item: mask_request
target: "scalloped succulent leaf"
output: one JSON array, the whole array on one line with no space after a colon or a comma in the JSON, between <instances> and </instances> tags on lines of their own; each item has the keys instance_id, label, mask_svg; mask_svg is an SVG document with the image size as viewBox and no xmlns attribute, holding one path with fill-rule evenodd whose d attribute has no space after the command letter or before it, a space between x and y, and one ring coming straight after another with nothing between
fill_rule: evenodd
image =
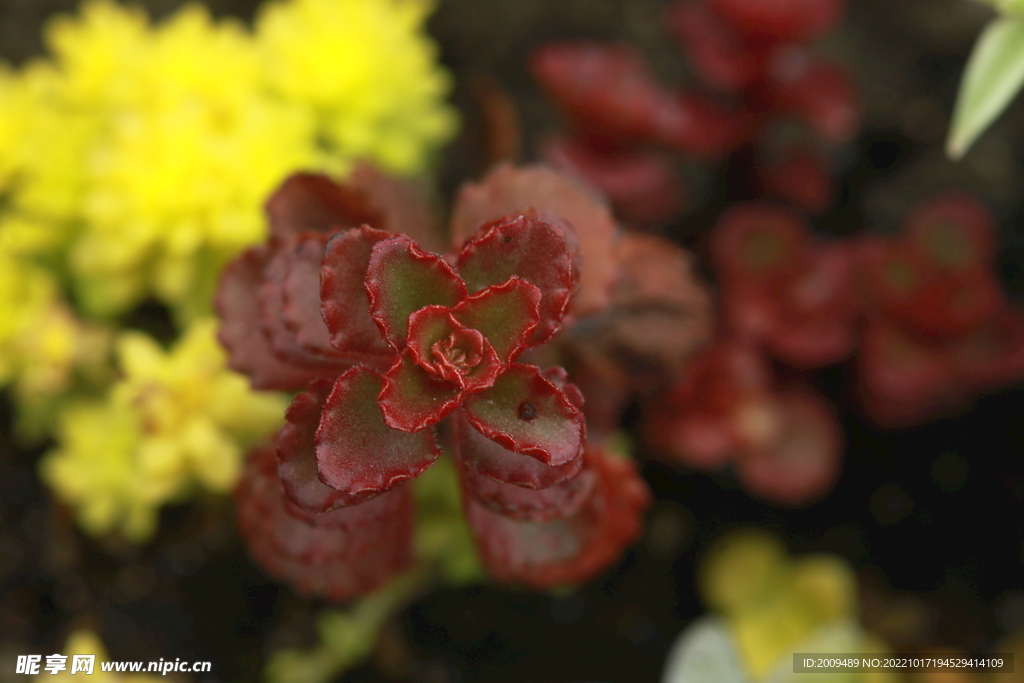
<instances>
[{"instance_id":1,"label":"scalloped succulent leaf","mask_svg":"<svg viewBox=\"0 0 1024 683\"><path fill-rule=\"evenodd\" d=\"M571 310L578 317L601 311L608 306L617 271L614 247L618 230L606 199L575 177L543 165L519 167L504 163L498 165L477 183L465 183L460 190L452 210L451 227L452 244L460 247L476 235L480 227L506 216L532 213L548 220L555 216L561 219L551 221L561 229L572 257L574 277L580 284L572 299Z\"/></svg>"},{"instance_id":2,"label":"scalloped succulent leaf","mask_svg":"<svg viewBox=\"0 0 1024 683\"><path fill-rule=\"evenodd\" d=\"M302 388L310 381L324 374L318 369L286 362L275 354L263 330L258 292L270 251L261 246L243 252L225 268L221 276L214 304L219 320L218 339L227 351L227 363L230 368L248 376L254 389L293 391Z\"/></svg>"},{"instance_id":3,"label":"scalloped succulent leaf","mask_svg":"<svg viewBox=\"0 0 1024 683\"><path fill-rule=\"evenodd\" d=\"M313 173L296 173L285 180L266 202L265 209L270 221L272 239L284 239L309 231L326 233L363 224L382 225L383 214L373 206L366 191L361 188L336 183L326 175Z\"/></svg>"},{"instance_id":4,"label":"scalloped succulent leaf","mask_svg":"<svg viewBox=\"0 0 1024 683\"><path fill-rule=\"evenodd\" d=\"M517 519L539 521L547 521L564 518L576 513L592 494L596 481L596 473L591 469L583 469L574 476L556 484L539 490L501 482L466 467L462 467L460 473L464 492L494 512Z\"/></svg>"},{"instance_id":5,"label":"scalloped succulent leaf","mask_svg":"<svg viewBox=\"0 0 1024 683\"><path fill-rule=\"evenodd\" d=\"M409 564L412 558L412 536L414 505L409 487L400 486L368 502L317 514L306 513L292 504L285 495L278 477L273 448L261 447L251 452L236 491L238 525L253 557L268 573L291 584L298 592L338 601L344 601L376 588Z\"/></svg>"},{"instance_id":6,"label":"scalloped succulent leaf","mask_svg":"<svg viewBox=\"0 0 1024 683\"><path fill-rule=\"evenodd\" d=\"M543 489L557 484L577 475L582 468L583 460L582 454L562 465L550 466L535 458L509 450L481 434L477 429L471 426L462 411L457 411L453 417L455 444L460 462L466 470L477 473L503 483L534 489Z\"/></svg>"},{"instance_id":7,"label":"scalloped succulent leaf","mask_svg":"<svg viewBox=\"0 0 1024 683\"><path fill-rule=\"evenodd\" d=\"M384 376L384 385L378 399L386 424L392 428L403 432L414 433L440 421L460 404L463 391L457 386L432 376L416 363L411 353L405 352Z\"/></svg>"},{"instance_id":8,"label":"scalloped succulent leaf","mask_svg":"<svg viewBox=\"0 0 1024 683\"><path fill-rule=\"evenodd\" d=\"M279 243L273 251L263 271L259 289L259 303L262 328L274 353L284 361L298 365L316 368L322 377L334 377L352 365L352 360L333 350L327 353L313 351L299 345L293 331L288 327L285 318L284 282L289 273L294 255L293 249L296 240L291 240L285 243Z\"/></svg>"},{"instance_id":9,"label":"scalloped succulent leaf","mask_svg":"<svg viewBox=\"0 0 1024 683\"><path fill-rule=\"evenodd\" d=\"M457 267L472 293L506 282L511 276L516 276L537 287L541 293L538 324L530 340L530 345L537 345L547 340L557 332L565 315L576 284L573 273L572 258L561 228L541 218L521 215L496 221L481 229L480 233L465 244L457 259Z\"/></svg>"},{"instance_id":10,"label":"scalloped succulent leaf","mask_svg":"<svg viewBox=\"0 0 1024 683\"><path fill-rule=\"evenodd\" d=\"M369 298L370 312L386 341L395 349L400 349L406 342L409 315L416 311L430 305L454 306L467 295L466 284L440 256L423 251L410 239L400 236L377 243L373 248L366 276L366 288Z\"/></svg>"},{"instance_id":11,"label":"scalloped succulent leaf","mask_svg":"<svg viewBox=\"0 0 1024 683\"><path fill-rule=\"evenodd\" d=\"M366 500L387 490L402 481L416 477L437 459L439 451L431 431L427 430L411 434L388 427L377 400L384 386L384 379L379 373L362 366L356 366L339 377L324 406L315 439L319 476L324 483L342 492L352 500Z\"/></svg>"},{"instance_id":12,"label":"scalloped succulent leaf","mask_svg":"<svg viewBox=\"0 0 1024 683\"><path fill-rule=\"evenodd\" d=\"M285 325L292 333L297 344L307 351L325 355L336 354L337 350L331 345L330 335L322 314L320 294L321 266L328 234L307 234L300 238L291 250L282 282L282 315Z\"/></svg>"},{"instance_id":13,"label":"scalloped succulent leaf","mask_svg":"<svg viewBox=\"0 0 1024 683\"><path fill-rule=\"evenodd\" d=\"M466 327L453 316L451 308L443 306L427 306L413 313L409 319L409 337L407 349L417 364L432 375L471 392L491 387L504 366L491 345L480 331Z\"/></svg>"},{"instance_id":14,"label":"scalloped succulent leaf","mask_svg":"<svg viewBox=\"0 0 1024 683\"><path fill-rule=\"evenodd\" d=\"M329 332L331 343L340 350L359 351L380 353L389 350L369 312L369 300L365 284L366 275L374 245L382 241L394 238L395 234L364 225L335 236L327 243L321 265L319 289L321 312Z\"/></svg>"},{"instance_id":15,"label":"scalloped succulent leaf","mask_svg":"<svg viewBox=\"0 0 1024 683\"><path fill-rule=\"evenodd\" d=\"M315 437L323 407L333 387L333 382L321 379L310 383L306 390L296 395L285 414L285 423L278 433L275 446L278 464L277 470L286 496L294 504L304 511L311 513L323 513L351 503L344 493L324 484L318 477Z\"/></svg>"},{"instance_id":16,"label":"scalloped succulent leaf","mask_svg":"<svg viewBox=\"0 0 1024 683\"><path fill-rule=\"evenodd\" d=\"M550 466L564 465L579 456L584 440L583 416L562 390L542 376L538 367L522 364L512 364L490 389L467 396L463 405L466 418L483 435L510 450L533 457Z\"/></svg>"},{"instance_id":17,"label":"scalloped succulent leaf","mask_svg":"<svg viewBox=\"0 0 1024 683\"><path fill-rule=\"evenodd\" d=\"M461 323L482 333L490 343L502 364L507 365L526 347L533 332L539 323L541 292L537 287L517 277L513 276L503 283L489 287L467 298L456 307L454 315Z\"/></svg>"},{"instance_id":18,"label":"scalloped succulent leaf","mask_svg":"<svg viewBox=\"0 0 1024 683\"><path fill-rule=\"evenodd\" d=\"M495 580L502 583L524 584L540 589L582 582L611 565L642 530L642 512L649 504L650 494L633 462L588 449L586 459L598 476L595 488L580 509L569 517L544 522L510 517L495 512L469 495L465 500L465 514L476 540L481 559Z\"/></svg>"}]
</instances>

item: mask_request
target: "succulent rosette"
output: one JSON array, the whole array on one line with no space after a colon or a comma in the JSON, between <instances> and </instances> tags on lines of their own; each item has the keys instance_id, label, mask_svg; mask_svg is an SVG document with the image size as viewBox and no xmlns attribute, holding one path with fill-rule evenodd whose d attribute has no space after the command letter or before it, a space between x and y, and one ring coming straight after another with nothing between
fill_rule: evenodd
<instances>
[{"instance_id":1,"label":"succulent rosette","mask_svg":"<svg viewBox=\"0 0 1024 683\"><path fill-rule=\"evenodd\" d=\"M817 243L811 237L805 221L795 212L770 204L750 202L734 206L719 219L712 236L712 251L721 280L723 316L730 332L740 337L759 341L781 360L796 367L816 368L843 360L855 351L857 340L856 322L860 311L853 284L854 251L841 243Z\"/></svg>"},{"instance_id":2,"label":"succulent rosette","mask_svg":"<svg viewBox=\"0 0 1024 683\"><path fill-rule=\"evenodd\" d=\"M644 227L668 223L685 208L686 194L676 170L678 154L695 160L727 158L751 166L748 173L734 176L752 184L749 190L789 201L816 215L826 210L834 190L828 149L851 141L859 119L856 86L845 69L814 54L807 44L834 27L842 17L845 4L842 0L679 0L669 4L665 22L686 55L694 74L708 89L689 83L663 84L641 52L629 45L582 41L557 42L539 46L529 63L535 79L558 107L569 129L543 147L544 158L556 167L579 176L605 193L621 219ZM780 120L789 121L786 137L778 134Z\"/></svg>"},{"instance_id":3,"label":"succulent rosette","mask_svg":"<svg viewBox=\"0 0 1024 683\"><path fill-rule=\"evenodd\" d=\"M637 533L613 533L599 515L580 512L588 506L604 510L620 485L646 491L635 471L607 485L595 485L605 460L586 449L582 396L560 367L543 368L518 360L521 354L550 340L561 328L580 282L580 241L572 225L555 214L531 208L481 220L455 253L445 257L421 246L434 243L429 214L413 189L365 168L344 186L318 175L294 175L267 203L272 235L268 243L241 254L224 272L216 305L222 320L220 335L233 368L249 375L255 387L298 391L275 442L278 485L276 502L253 507L253 486L239 491L241 509L262 511L299 535L331 536L331 528L380 535L360 552L331 555L359 577L369 564L386 573L398 570L402 555L377 556L376 543L408 544L403 525L370 523L367 508L402 495L404 484L432 465L449 443L458 460L467 510L479 506L510 519L526 518L543 525L579 516L566 532L550 531L560 542L560 571L508 567L482 551L484 560L498 579L540 585L535 572L555 583L582 580L608 563ZM307 591L340 600L366 589L367 582L350 581L348 591L320 582L319 540L306 549L249 537L256 557L266 569ZM467 516L483 551L491 539L493 525L483 515ZM646 498L633 496L628 527L633 530ZM412 518L412 509L395 502L386 515ZM597 553L604 561L595 565L593 544L615 550ZM255 455L249 468L266 467L265 456Z\"/></svg>"},{"instance_id":4,"label":"succulent rosette","mask_svg":"<svg viewBox=\"0 0 1024 683\"><path fill-rule=\"evenodd\" d=\"M858 355L859 391L866 412L880 425L897 426L912 424L970 403L975 394L996 390L1024 376L1024 314L1018 306L1009 302L992 267L995 239L992 218L983 204L967 193L949 192L925 200L908 215L902 234L892 237L867 236L857 247L856 286L867 315L861 350Z\"/></svg>"},{"instance_id":5,"label":"succulent rosette","mask_svg":"<svg viewBox=\"0 0 1024 683\"><path fill-rule=\"evenodd\" d=\"M756 348L734 339L720 339L696 361L691 372L647 411L647 435L655 449L698 470L714 471L731 466L740 482L752 495L786 505L805 505L821 498L835 484L840 472L843 449L842 431L834 412L822 396L807 386L797 385L777 387L770 366Z\"/></svg>"}]
</instances>

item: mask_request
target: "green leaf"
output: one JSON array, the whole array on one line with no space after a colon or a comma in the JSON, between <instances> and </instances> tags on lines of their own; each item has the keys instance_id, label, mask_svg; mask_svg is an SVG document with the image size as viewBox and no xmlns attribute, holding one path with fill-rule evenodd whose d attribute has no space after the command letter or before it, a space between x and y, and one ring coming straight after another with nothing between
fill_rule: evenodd
<instances>
[{"instance_id":1,"label":"green leaf","mask_svg":"<svg viewBox=\"0 0 1024 683\"><path fill-rule=\"evenodd\" d=\"M997 9L1000 13L1007 14L1014 14L1019 16L1024 15L1024 0L984 0L986 3L991 5Z\"/></svg>"},{"instance_id":2,"label":"green leaf","mask_svg":"<svg viewBox=\"0 0 1024 683\"><path fill-rule=\"evenodd\" d=\"M386 621L405 606L422 588L425 578L413 571L396 578L377 591L362 598L347 608L323 610L318 618L319 643L310 650L283 649L272 653L264 673L266 683L327 683L338 678L340 674L359 663L369 655Z\"/></svg>"},{"instance_id":3,"label":"green leaf","mask_svg":"<svg viewBox=\"0 0 1024 683\"><path fill-rule=\"evenodd\" d=\"M410 434L390 427L377 401L386 380L377 373L363 366L355 366L340 376L323 407L315 438L316 454L320 481L342 493L353 505L384 492L400 482L417 477L437 459L439 451L430 429Z\"/></svg>"},{"instance_id":4,"label":"green leaf","mask_svg":"<svg viewBox=\"0 0 1024 683\"><path fill-rule=\"evenodd\" d=\"M562 390L541 375L537 367L523 364L512 364L490 389L467 396L463 405L466 418L477 431L507 449L533 457L550 466L563 465L578 456L583 445L584 433L582 416Z\"/></svg>"},{"instance_id":5,"label":"green leaf","mask_svg":"<svg viewBox=\"0 0 1024 683\"><path fill-rule=\"evenodd\" d=\"M992 21L981 34L969 59L962 82L947 143L947 154L954 159L961 157L986 128L998 117L1024 84L1024 19L1005 17Z\"/></svg>"},{"instance_id":6,"label":"green leaf","mask_svg":"<svg viewBox=\"0 0 1024 683\"><path fill-rule=\"evenodd\" d=\"M365 280L371 316L376 322L387 342L394 348L400 350L406 343L408 319L413 312L431 305L454 306L467 296L466 284L444 260L441 256L423 251L410 239L401 236L379 242L373 247Z\"/></svg>"},{"instance_id":7,"label":"green leaf","mask_svg":"<svg viewBox=\"0 0 1024 683\"><path fill-rule=\"evenodd\" d=\"M455 317L466 326L477 330L488 339L503 364L509 364L527 345L531 335L538 325L541 293L538 288L517 277L513 276L501 284L492 286L462 301L455 310Z\"/></svg>"}]
</instances>

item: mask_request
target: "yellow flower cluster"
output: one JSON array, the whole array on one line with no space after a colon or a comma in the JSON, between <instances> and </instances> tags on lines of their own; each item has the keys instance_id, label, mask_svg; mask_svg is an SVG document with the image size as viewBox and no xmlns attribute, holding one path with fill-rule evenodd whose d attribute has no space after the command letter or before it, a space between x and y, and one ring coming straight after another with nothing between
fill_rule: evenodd
<instances>
[{"instance_id":1,"label":"yellow flower cluster","mask_svg":"<svg viewBox=\"0 0 1024 683\"><path fill-rule=\"evenodd\" d=\"M47 432L58 402L81 378L100 382L105 374L110 335L108 329L78 321L59 295L59 287L49 271L19 257L0 242L0 311L5 312L0 317L0 386L10 385L20 408L17 425L20 435L31 440L41 436Z\"/></svg>"},{"instance_id":2,"label":"yellow flower cluster","mask_svg":"<svg viewBox=\"0 0 1024 683\"><path fill-rule=\"evenodd\" d=\"M709 552L700 570L699 589L706 604L725 618L747 673L752 681L766 680L780 670L792 671L792 652L884 652L886 647L856 626L857 612L856 578L850 565L840 557L827 554L813 554L791 559L779 540L764 532L746 531L723 537ZM837 683L880 683L891 680L886 673L829 673L827 680ZM801 680L814 674L799 674L794 677Z\"/></svg>"},{"instance_id":3,"label":"yellow flower cluster","mask_svg":"<svg viewBox=\"0 0 1024 683\"><path fill-rule=\"evenodd\" d=\"M225 369L223 353L216 340L214 320L195 322L168 353L152 339L139 332L123 332L116 341L116 353L123 378L112 387L107 401L83 403L63 411L58 429L60 445L44 457L40 473L62 500L76 507L80 524L90 533L101 534L116 530L134 542L147 538L155 528L157 507L188 492L197 483L210 491L227 492L235 483L245 446L280 425L287 402L282 395L252 393L245 378Z\"/></svg>"},{"instance_id":4,"label":"yellow flower cluster","mask_svg":"<svg viewBox=\"0 0 1024 683\"><path fill-rule=\"evenodd\" d=\"M148 295L171 305L181 321L208 313L211 292L220 267L242 248L263 238L262 201L288 173L303 167L342 173L355 158L366 158L399 173L421 172L429 155L455 131L455 113L443 102L450 85L448 76L436 63L436 49L421 29L429 6L422 0L286 0L265 6L251 31L235 20L214 21L201 5L188 5L160 25L151 26L143 13L108 0L90 0L78 17L61 17L51 22L45 36L53 58L34 62L19 72L0 70L0 193L9 195L8 208L0 213L0 235L14 221L44 256L67 264L85 311L96 316L121 313Z\"/></svg>"}]
</instances>

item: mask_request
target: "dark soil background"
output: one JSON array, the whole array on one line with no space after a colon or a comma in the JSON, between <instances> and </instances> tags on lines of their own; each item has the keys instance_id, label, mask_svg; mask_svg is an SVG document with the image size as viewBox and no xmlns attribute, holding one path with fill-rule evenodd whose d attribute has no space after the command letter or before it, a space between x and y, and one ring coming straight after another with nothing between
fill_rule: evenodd
<instances>
[{"instance_id":1,"label":"dark soil background","mask_svg":"<svg viewBox=\"0 0 1024 683\"><path fill-rule=\"evenodd\" d=\"M843 477L829 498L804 510L784 510L751 500L726 476L694 475L655 461L644 462L644 473L656 496L643 540L614 568L575 593L553 596L483 587L437 590L420 599L390 624L372 659L344 676L345 681L620 683L657 680L670 641L702 608L694 593L693 564L708 543L733 524L758 524L779 532L793 551L828 550L849 558L862 577L864 621L902 650L936 646L981 650L1024 623L1024 386L982 399L969 412L912 431L884 432L867 425L846 393L848 368L823 372L819 384L841 412L849 443ZM316 605L268 580L249 562L234 530L230 501L210 499L166 509L158 539L140 549L99 544L78 533L68 515L54 506L34 473L40 451L17 450L10 439L10 404L0 396L0 681L12 680L15 654L60 652L68 630L89 623L103 635L113 660L176 658L213 661L212 681L256 681L269 651L312 642ZM948 162L941 147L964 59L990 12L968 0L851 0L847 23L820 48L852 68L862 89L865 124L857 143L843 156L838 204L817 226L827 233L848 234L865 229L894 230L910 205L934 191L958 185L988 200L1000 219L999 267L1009 291L1024 296L1024 231L1021 227L1024 106L1018 101L961 163ZM523 161L558 120L524 68L531 49L546 40L566 38L625 40L641 46L666 82L690 77L662 21L664 0L443 0L429 25L458 84L454 100L463 113L466 130L443 158L440 186L447 197L462 180L482 174L486 161L479 95L481 87L499 86L514 100L523 125ZM40 25L47 15L73 7L69 0L0 0L0 56L16 64L41 52ZM724 167L686 169L696 181L694 212L672 227L671 234L701 252L701 236L728 196ZM256 3L249 0L206 0L216 13L250 17ZM182 4L176 0L141 2L159 17Z\"/></svg>"}]
</instances>

